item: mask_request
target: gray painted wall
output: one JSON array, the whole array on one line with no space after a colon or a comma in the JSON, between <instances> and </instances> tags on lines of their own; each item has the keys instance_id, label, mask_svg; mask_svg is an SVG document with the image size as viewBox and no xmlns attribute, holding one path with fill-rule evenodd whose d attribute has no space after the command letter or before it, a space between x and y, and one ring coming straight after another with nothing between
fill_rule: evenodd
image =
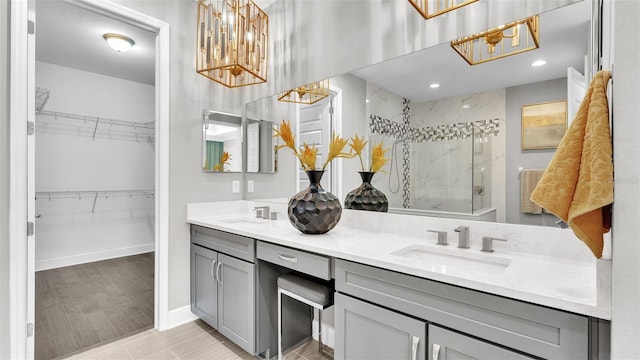
<instances>
[{"instance_id":1,"label":"gray painted wall","mask_svg":"<svg viewBox=\"0 0 640 360\"><path fill-rule=\"evenodd\" d=\"M8 55L9 27L9 8L8 1L0 1L0 8L0 230L0 352L0 358L5 360L9 358L9 288L9 238L8 234L9 200L9 142L8 101Z\"/></svg>"},{"instance_id":2,"label":"gray painted wall","mask_svg":"<svg viewBox=\"0 0 640 360\"><path fill-rule=\"evenodd\" d=\"M268 83L239 89L227 89L195 73L195 31L193 25L196 14L196 3L192 1L159 1L115 0L120 4L169 23L171 27L170 186L169 261L169 308L174 309L189 305L189 228L185 221L187 203L194 202L242 199L240 194L231 194L231 180L242 180L242 174L205 174L200 171L201 139L200 113L204 108L233 113L242 113L244 103L307 83L329 77L435 45L451 39L488 28L490 24L503 23L571 3L578 0L528 1L522 6L512 7L497 6L502 0L489 0L472 9L464 8L453 13L426 21L406 2L394 0L363 1L357 0L341 1L338 7L334 1L316 0L279 0L267 8L270 26ZM278 176L259 176L266 188L276 188L281 181ZM294 163L290 156L286 158Z\"/></svg>"},{"instance_id":3,"label":"gray painted wall","mask_svg":"<svg viewBox=\"0 0 640 360\"><path fill-rule=\"evenodd\" d=\"M523 105L534 104L567 99L567 78L561 78L536 83L513 87L506 89L506 196L506 223L519 223L525 225L538 225L555 226L556 217L550 214L535 215L531 214L521 214L520 209L520 181L518 167L533 169L545 169L555 153L555 149L533 150L521 150L521 134L522 130L521 111Z\"/></svg>"}]
</instances>

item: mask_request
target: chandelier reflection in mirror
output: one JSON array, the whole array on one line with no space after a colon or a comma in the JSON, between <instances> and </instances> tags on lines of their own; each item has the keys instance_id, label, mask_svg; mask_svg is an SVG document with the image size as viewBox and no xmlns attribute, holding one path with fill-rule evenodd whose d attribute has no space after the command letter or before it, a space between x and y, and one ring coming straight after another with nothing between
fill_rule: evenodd
<instances>
[{"instance_id":1,"label":"chandelier reflection in mirror","mask_svg":"<svg viewBox=\"0 0 640 360\"><path fill-rule=\"evenodd\" d=\"M479 0L408 0L413 6L426 20L431 18L448 12L473 3Z\"/></svg>"},{"instance_id":2,"label":"chandelier reflection in mirror","mask_svg":"<svg viewBox=\"0 0 640 360\"><path fill-rule=\"evenodd\" d=\"M451 42L451 47L466 60L471 65L483 63L539 48L539 16L537 15L526 19L520 20L479 33L458 39Z\"/></svg>"},{"instance_id":3,"label":"chandelier reflection in mirror","mask_svg":"<svg viewBox=\"0 0 640 360\"><path fill-rule=\"evenodd\" d=\"M313 104L325 98L330 95L329 82L329 78L324 80L315 82L286 91L278 95L278 100L288 102L307 104Z\"/></svg>"},{"instance_id":4,"label":"chandelier reflection in mirror","mask_svg":"<svg viewBox=\"0 0 640 360\"><path fill-rule=\"evenodd\" d=\"M268 15L251 0L199 0L197 15L197 43L196 66L197 73L231 88L267 82L267 68L266 64L268 37Z\"/></svg>"}]
</instances>

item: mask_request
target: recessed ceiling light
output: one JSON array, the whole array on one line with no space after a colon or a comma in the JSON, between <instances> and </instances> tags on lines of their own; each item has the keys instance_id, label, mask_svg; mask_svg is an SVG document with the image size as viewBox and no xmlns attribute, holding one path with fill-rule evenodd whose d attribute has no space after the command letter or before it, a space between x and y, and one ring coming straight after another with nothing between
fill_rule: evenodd
<instances>
[{"instance_id":1,"label":"recessed ceiling light","mask_svg":"<svg viewBox=\"0 0 640 360\"><path fill-rule=\"evenodd\" d=\"M471 107L470 104L463 104L462 107L463 109L467 109Z\"/></svg>"},{"instance_id":2,"label":"recessed ceiling light","mask_svg":"<svg viewBox=\"0 0 640 360\"><path fill-rule=\"evenodd\" d=\"M112 49L118 52L125 52L129 50L136 43L132 39L123 35L112 33L107 33L103 35L103 37Z\"/></svg>"},{"instance_id":3,"label":"recessed ceiling light","mask_svg":"<svg viewBox=\"0 0 640 360\"><path fill-rule=\"evenodd\" d=\"M438 83L433 83L429 85L430 87L430 88L434 89L440 87L440 84Z\"/></svg>"},{"instance_id":4,"label":"recessed ceiling light","mask_svg":"<svg viewBox=\"0 0 640 360\"><path fill-rule=\"evenodd\" d=\"M369 103L371 101L368 99L366 99L366 103Z\"/></svg>"},{"instance_id":5,"label":"recessed ceiling light","mask_svg":"<svg viewBox=\"0 0 640 360\"><path fill-rule=\"evenodd\" d=\"M544 60L538 60L531 63L532 68L533 67L537 67L542 66L546 64L546 61Z\"/></svg>"}]
</instances>

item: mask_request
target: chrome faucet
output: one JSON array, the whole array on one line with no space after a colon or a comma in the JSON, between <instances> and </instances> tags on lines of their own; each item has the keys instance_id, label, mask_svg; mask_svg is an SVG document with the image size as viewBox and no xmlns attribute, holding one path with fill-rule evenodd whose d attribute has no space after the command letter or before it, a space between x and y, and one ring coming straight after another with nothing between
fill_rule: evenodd
<instances>
[{"instance_id":1,"label":"chrome faucet","mask_svg":"<svg viewBox=\"0 0 640 360\"><path fill-rule=\"evenodd\" d=\"M507 242L507 239L498 238L490 237L483 237L482 240L482 246L481 251L488 252L494 252L493 247L493 241L495 240Z\"/></svg>"},{"instance_id":2,"label":"chrome faucet","mask_svg":"<svg viewBox=\"0 0 640 360\"><path fill-rule=\"evenodd\" d=\"M447 238L447 232L445 231L428 230L428 232L438 233L437 234L437 245L448 245Z\"/></svg>"},{"instance_id":3,"label":"chrome faucet","mask_svg":"<svg viewBox=\"0 0 640 360\"><path fill-rule=\"evenodd\" d=\"M469 227L467 226L460 226L456 228L455 227L454 231L459 233L458 242L458 248L462 248L466 249L470 247L469 238Z\"/></svg>"},{"instance_id":4,"label":"chrome faucet","mask_svg":"<svg viewBox=\"0 0 640 360\"><path fill-rule=\"evenodd\" d=\"M269 206L260 206L254 208L254 211L256 211L256 218L270 219L270 210Z\"/></svg>"}]
</instances>

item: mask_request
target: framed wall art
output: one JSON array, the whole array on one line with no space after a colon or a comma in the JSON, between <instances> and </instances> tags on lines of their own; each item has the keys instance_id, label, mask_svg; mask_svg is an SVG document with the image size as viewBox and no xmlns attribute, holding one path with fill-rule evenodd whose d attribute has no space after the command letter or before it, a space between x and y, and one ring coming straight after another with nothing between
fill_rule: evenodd
<instances>
[{"instance_id":1,"label":"framed wall art","mask_svg":"<svg viewBox=\"0 0 640 360\"><path fill-rule=\"evenodd\" d=\"M522 106L522 140L521 144L522 150L547 149L554 149L558 146L567 129L567 101L556 101L550 102Z\"/></svg>"}]
</instances>

